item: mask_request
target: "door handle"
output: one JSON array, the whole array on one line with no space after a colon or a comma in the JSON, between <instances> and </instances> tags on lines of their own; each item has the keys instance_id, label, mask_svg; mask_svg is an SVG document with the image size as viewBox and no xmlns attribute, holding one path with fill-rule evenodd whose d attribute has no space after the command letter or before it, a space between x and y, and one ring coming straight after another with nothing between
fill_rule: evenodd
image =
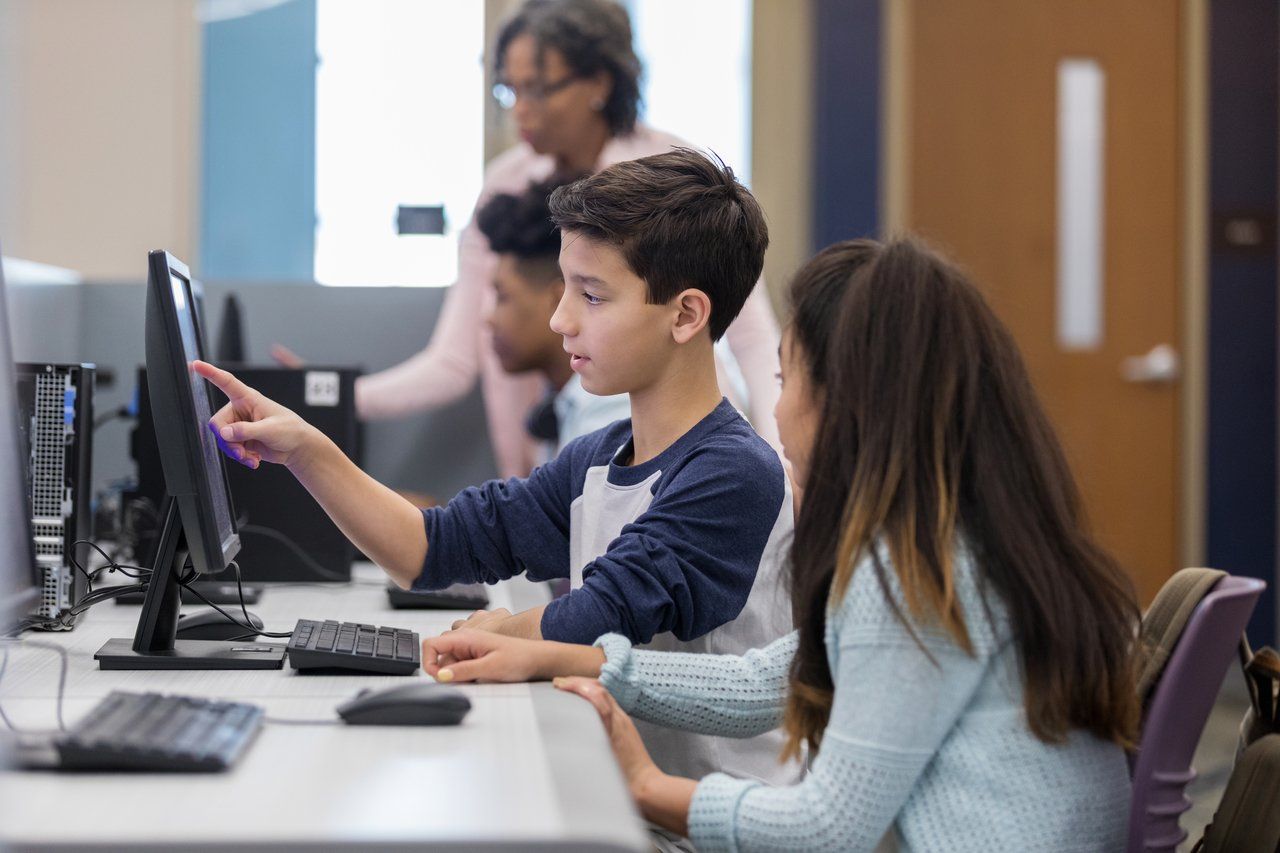
<instances>
[{"instance_id":1,"label":"door handle","mask_svg":"<svg viewBox=\"0 0 1280 853\"><path fill-rule=\"evenodd\" d=\"M1171 344L1163 343L1155 346L1144 355L1125 358L1121 363L1120 372L1125 381L1137 384L1173 384L1180 378L1180 357Z\"/></svg>"}]
</instances>

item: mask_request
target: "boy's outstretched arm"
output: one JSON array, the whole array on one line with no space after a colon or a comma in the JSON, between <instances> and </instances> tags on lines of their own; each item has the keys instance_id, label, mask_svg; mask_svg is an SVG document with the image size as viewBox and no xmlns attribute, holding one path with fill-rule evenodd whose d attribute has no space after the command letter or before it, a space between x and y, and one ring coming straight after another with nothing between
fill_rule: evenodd
<instances>
[{"instance_id":1,"label":"boy's outstretched arm","mask_svg":"<svg viewBox=\"0 0 1280 853\"><path fill-rule=\"evenodd\" d=\"M428 546L421 512L406 500L362 471L326 436L290 410L244 384L231 373L199 360L193 363L193 370L222 390L230 401L211 418L210 426L226 456L252 469L264 461L285 465L354 544L387 572L398 585L407 588L421 572Z\"/></svg>"}]
</instances>

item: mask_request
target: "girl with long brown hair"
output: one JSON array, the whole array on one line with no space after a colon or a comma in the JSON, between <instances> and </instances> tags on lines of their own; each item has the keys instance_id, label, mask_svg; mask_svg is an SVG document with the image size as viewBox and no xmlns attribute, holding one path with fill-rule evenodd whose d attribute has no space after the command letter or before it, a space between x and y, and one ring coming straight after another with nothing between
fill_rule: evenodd
<instances>
[{"instance_id":1,"label":"girl with long brown hair","mask_svg":"<svg viewBox=\"0 0 1280 853\"><path fill-rule=\"evenodd\" d=\"M871 850L891 826L911 850L1102 850L1122 847L1130 792L1124 752L1139 722L1131 650L1139 613L1124 574L1090 536L1071 473L1010 335L961 272L917 243L861 240L835 244L803 266L790 288L793 314L782 344L783 386L777 413L782 442L803 492L792 551L793 634L744 657L686 655L635 650L622 638L607 634L590 649L458 631L424 643L424 667L440 680L519 680L567 675L556 684L588 697L601 713L636 801L648 820L691 838L699 850ZM783 725L790 754L808 753L811 770L800 784L776 788L715 773L698 782L667 775L648 758L628 714L669 726L722 735L749 736Z\"/></svg>"}]
</instances>

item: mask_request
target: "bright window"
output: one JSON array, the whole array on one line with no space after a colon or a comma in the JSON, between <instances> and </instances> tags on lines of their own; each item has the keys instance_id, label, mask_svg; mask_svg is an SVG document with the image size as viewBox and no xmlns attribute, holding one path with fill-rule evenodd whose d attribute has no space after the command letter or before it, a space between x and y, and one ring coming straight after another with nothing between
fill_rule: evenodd
<instances>
[{"instance_id":1,"label":"bright window","mask_svg":"<svg viewBox=\"0 0 1280 853\"><path fill-rule=\"evenodd\" d=\"M484 40L484 3L435 0L376 0L372 3L317 0L315 279L323 284L448 286L457 276L457 236L469 218L483 178ZM643 121L719 154L749 184L751 161L751 0L692 3L682 0L629 0L637 51L645 64ZM444 235L398 235L395 215L400 205L443 206L446 226Z\"/></svg>"},{"instance_id":2,"label":"bright window","mask_svg":"<svg viewBox=\"0 0 1280 853\"><path fill-rule=\"evenodd\" d=\"M687 0L630 0L626 5L631 13L636 49L645 65L644 100L644 121L655 128L671 132L701 148L715 151L746 183L750 182L751 150L751 66L752 0L717 0L713 2L691 2Z\"/></svg>"},{"instance_id":3,"label":"bright window","mask_svg":"<svg viewBox=\"0 0 1280 853\"><path fill-rule=\"evenodd\" d=\"M400 0L355 3L348 0L317 0L316 143L316 206L315 279L326 285L409 285L448 286L457 276L457 235L468 220L482 183L484 80L484 3ZM398 235L395 214L401 205L443 205L446 227L444 235Z\"/></svg>"}]
</instances>

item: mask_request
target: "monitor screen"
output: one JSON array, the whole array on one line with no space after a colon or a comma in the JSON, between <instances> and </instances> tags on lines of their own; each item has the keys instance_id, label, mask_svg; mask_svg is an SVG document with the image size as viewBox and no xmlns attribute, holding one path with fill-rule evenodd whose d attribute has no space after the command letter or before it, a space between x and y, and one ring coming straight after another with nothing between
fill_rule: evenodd
<instances>
[{"instance_id":1,"label":"monitor screen","mask_svg":"<svg viewBox=\"0 0 1280 853\"><path fill-rule=\"evenodd\" d=\"M17 390L8 317L7 299L2 270L0 270L0 504L0 581L0 633L6 633L13 628L19 618L30 610L36 601L42 581L34 556L30 522L30 509L25 488L26 468L24 464L18 411Z\"/></svg>"},{"instance_id":2,"label":"monitor screen","mask_svg":"<svg viewBox=\"0 0 1280 853\"><path fill-rule=\"evenodd\" d=\"M222 456L213 435L207 427L213 415L207 383L190 368L192 361L204 359L202 340L196 322L195 303L191 301L188 283L176 275L171 274L170 278L173 291L185 362L194 405L195 423L199 434L204 473L211 487L211 507L217 527L219 543L225 543L237 534L228 503Z\"/></svg>"},{"instance_id":3,"label":"monitor screen","mask_svg":"<svg viewBox=\"0 0 1280 853\"><path fill-rule=\"evenodd\" d=\"M191 363L205 357L202 331L190 277L185 265L165 252L152 252L146 327L148 391L167 492L176 499L193 565L200 574L222 572L239 549L239 537L230 505L222 455L208 426L213 412L206 382L192 371Z\"/></svg>"}]
</instances>

